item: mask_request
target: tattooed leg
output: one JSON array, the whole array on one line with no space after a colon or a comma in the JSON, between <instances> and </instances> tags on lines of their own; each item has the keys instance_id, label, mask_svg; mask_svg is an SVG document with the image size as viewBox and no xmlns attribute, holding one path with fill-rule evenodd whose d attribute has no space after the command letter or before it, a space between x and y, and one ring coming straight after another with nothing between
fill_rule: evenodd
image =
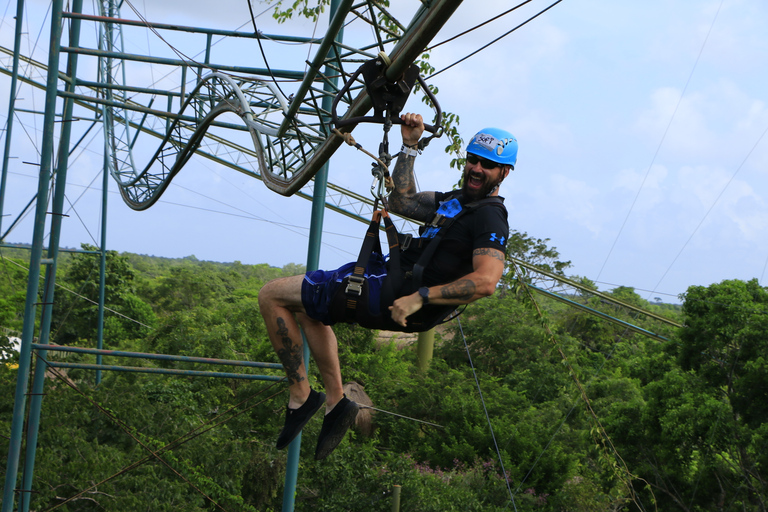
<instances>
[{"instance_id":1,"label":"tattooed leg","mask_svg":"<svg viewBox=\"0 0 768 512\"><path fill-rule=\"evenodd\" d=\"M260 311L264 319L270 341L284 367L288 382L290 394L289 407L298 408L304 403L309 395L310 387L307 378L306 369L303 359L303 341L299 327L294 315L301 310L301 299L300 295L302 275L270 281L259 292L259 303Z\"/></svg>"},{"instance_id":2,"label":"tattooed leg","mask_svg":"<svg viewBox=\"0 0 768 512\"><path fill-rule=\"evenodd\" d=\"M290 392L289 408L297 408L305 402L310 391L303 354L303 339L299 327L300 323L322 379L326 395L326 406L331 407L342 398L343 394L336 336L332 329L318 321L312 319L305 314L301 302L301 286L303 275L270 281L259 291L259 304L272 345L284 367L288 381Z\"/></svg>"},{"instance_id":3,"label":"tattooed leg","mask_svg":"<svg viewBox=\"0 0 768 512\"><path fill-rule=\"evenodd\" d=\"M283 365L288 379L289 385L292 385L304 381L305 377L301 375L300 370L303 363L303 343L294 343L290 336L289 331L283 318L277 317L277 335L281 338L282 347L277 350L277 354Z\"/></svg>"}]
</instances>

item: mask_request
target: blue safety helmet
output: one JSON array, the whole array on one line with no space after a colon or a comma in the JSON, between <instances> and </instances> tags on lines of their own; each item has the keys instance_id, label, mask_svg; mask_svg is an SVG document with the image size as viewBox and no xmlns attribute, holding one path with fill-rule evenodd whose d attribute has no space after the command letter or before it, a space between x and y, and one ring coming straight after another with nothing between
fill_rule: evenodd
<instances>
[{"instance_id":1,"label":"blue safety helmet","mask_svg":"<svg viewBox=\"0 0 768 512\"><path fill-rule=\"evenodd\" d=\"M510 165L513 170L517 159L518 147L518 143L515 137L507 131L502 129L489 127L482 130L474 135L467 146L466 151L495 162L506 165Z\"/></svg>"}]
</instances>

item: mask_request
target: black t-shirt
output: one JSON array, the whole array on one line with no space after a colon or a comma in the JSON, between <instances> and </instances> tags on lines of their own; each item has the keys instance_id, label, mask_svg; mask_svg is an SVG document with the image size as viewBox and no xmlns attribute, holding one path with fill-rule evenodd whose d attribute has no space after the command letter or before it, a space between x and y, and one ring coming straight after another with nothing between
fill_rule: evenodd
<instances>
[{"instance_id":1,"label":"black t-shirt","mask_svg":"<svg viewBox=\"0 0 768 512\"><path fill-rule=\"evenodd\" d=\"M500 203L484 205L460 217L448 227L433 256L424 270L421 286L433 286L451 282L473 271L472 256L474 250L481 248L496 248L504 253L509 233L509 228L506 209ZM461 195L460 190L446 193L436 192L435 210L439 212L445 211L454 213L466 203ZM401 267L404 272L411 270L426 246L427 239L419 243L413 243L409 249L401 253ZM422 235L422 239L429 236L428 230Z\"/></svg>"}]
</instances>

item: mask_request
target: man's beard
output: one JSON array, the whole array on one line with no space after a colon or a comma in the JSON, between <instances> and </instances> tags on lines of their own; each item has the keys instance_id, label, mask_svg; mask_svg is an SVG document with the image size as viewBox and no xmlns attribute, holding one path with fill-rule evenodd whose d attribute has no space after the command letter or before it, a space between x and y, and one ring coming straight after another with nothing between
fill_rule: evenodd
<instances>
[{"instance_id":1,"label":"man's beard","mask_svg":"<svg viewBox=\"0 0 768 512\"><path fill-rule=\"evenodd\" d=\"M485 174L481 174L481 178L485 180L480 188L476 189L468 187L470 179L470 172L465 170L462 187L462 193L464 197L473 200L481 199L485 197L495 189L499 183L490 181Z\"/></svg>"}]
</instances>

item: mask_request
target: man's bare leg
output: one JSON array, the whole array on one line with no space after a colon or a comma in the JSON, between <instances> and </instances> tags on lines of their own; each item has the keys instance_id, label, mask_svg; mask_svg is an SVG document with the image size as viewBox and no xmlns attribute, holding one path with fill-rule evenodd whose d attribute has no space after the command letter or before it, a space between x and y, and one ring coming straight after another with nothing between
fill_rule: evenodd
<instances>
[{"instance_id":1,"label":"man's bare leg","mask_svg":"<svg viewBox=\"0 0 768 512\"><path fill-rule=\"evenodd\" d=\"M343 396L341 375L338 354L337 340L332 329L321 322L312 319L305 314L301 302L301 284L304 276L300 275L272 281L266 284L259 293L259 303L271 343L284 367L288 379L290 395L288 407L294 409L300 407L306 400L310 392L306 369L303 359L303 341L297 320L301 322L311 351L320 371L327 396L326 403L330 410Z\"/></svg>"},{"instance_id":2,"label":"man's bare leg","mask_svg":"<svg viewBox=\"0 0 768 512\"><path fill-rule=\"evenodd\" d=\"M343 389L338 352L338 345L336 336L331 327L309 317L303 312L297 314L297 318L304 332L314 359L321 374L326 394L326 413L330 411L343 396Z\"/></svg>"},{"instance_id":3,"label":"man's bare leg","mask_svg":"<svg viewBox=\"0 0 768 512\"><path fill-rule=\"evenodd\" d=\"M268 282L259 293L259 305L264 318L270 340L284 367L288 378L290 395L285 424L277 440L277 448L282 449L290 443L325 400L326 412L315 452L315 458L319 460L328 456L341 441L357 415L359 408L356 403L343 397L337 340L332 329L321 322L311 319L304 311L301 301L302 275ZM298 323L300 321L323 381L327 395L312 391L307 381L306 367L303 358L303 342Z\"/></svg>"}]
</instances>

